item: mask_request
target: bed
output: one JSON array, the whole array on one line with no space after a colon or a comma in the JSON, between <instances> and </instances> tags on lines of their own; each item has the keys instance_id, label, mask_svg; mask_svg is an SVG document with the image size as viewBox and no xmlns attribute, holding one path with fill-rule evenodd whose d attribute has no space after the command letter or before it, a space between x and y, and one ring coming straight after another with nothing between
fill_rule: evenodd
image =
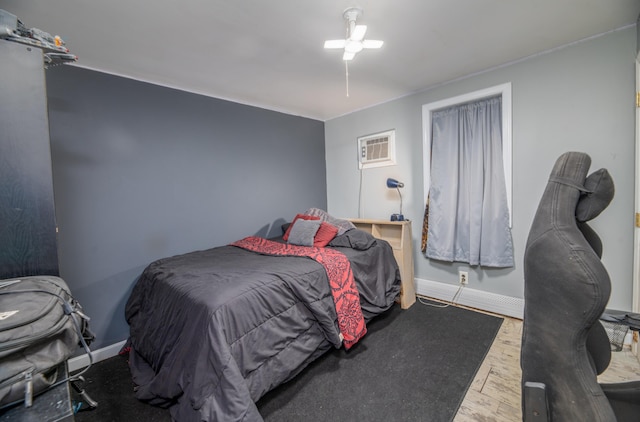
<instances>
[{"instance_id":1,"label":"bed","mask_svg":"<svg viewBox=\"0 0 640 422\"><path fill-rule=\"evenodd\" d=\"M161 259L150 264L139 277L126 304L125 315L130 328L130 348L129 363L138 400L169 408L173 419L179 421L263 421L254 403L270 390L294 377L311 362L333 347L357 347L357 342L366 332L366 322L389 309L400 296L400 273L390 245L344 220L336 219L319 210L313 218L296 216L281 237L264 239L251 236L228 245ZM310 231L326 225L335 230L314 246L308 244ZM320 230L316 230L311 242L320 238ZM299 222L320 220L319 224L306 223ZM313 215L313 209L301 215Z\"/></svg>"}]
</instances>

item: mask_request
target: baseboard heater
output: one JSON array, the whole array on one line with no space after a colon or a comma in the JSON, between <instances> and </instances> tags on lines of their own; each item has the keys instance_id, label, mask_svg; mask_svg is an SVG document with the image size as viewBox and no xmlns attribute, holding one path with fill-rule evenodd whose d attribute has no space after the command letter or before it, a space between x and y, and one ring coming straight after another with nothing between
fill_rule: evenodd
<instances>
[{"instance_id":1,"label":"baseboard heater","mask_svg":"<svg viewBox=\"0 0 640 422\"><path fill-rule=\"evenodd\" d=\"M473 289L465 287L457 297L456 303L462 305L485 311L507 316L515 318L522 319L524 312L524 299L507 296ZM460 286L451 284L416 278L415 281L417 294L445 301L451 301Z\"/></svg>"}]
</instances>

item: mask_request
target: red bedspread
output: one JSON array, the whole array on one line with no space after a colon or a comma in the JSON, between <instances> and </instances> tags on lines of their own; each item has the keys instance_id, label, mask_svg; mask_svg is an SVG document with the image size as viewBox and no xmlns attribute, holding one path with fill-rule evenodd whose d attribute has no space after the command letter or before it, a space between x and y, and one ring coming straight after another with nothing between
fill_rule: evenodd
<instances>
[{"instance_id":1,"label":"red bedspread","mask_svg":"<svg viewBox=\"0 0 640 422\"><path fill-rule=\"evenodd\" d=\"M262 254L284 256L301 256L311 258L323 265L327 273L336 309L339 328L343 338L345 349L349 349L361 338L365 335L367 331L360 304L359 295L354 279L349 260L341 252L328 248L308 247L281 243L254 236L250 236L235 242L230 245Z\"/></svg>"}]
</instances>

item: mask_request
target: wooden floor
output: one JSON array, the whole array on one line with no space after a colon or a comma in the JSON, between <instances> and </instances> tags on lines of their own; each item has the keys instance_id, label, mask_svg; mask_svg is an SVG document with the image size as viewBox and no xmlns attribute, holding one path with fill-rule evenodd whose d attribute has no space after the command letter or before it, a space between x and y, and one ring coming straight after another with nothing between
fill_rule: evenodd
<instances>
[{"instance_id":1,"label":"wooden floor","mask_svg":"<svg viewBox=\"0 0 640 422\"><path fill-rule=\"evenodd\" d=\"M521 320L506 317L490 350L467 393L453 422L513 422L522 420L521 404L520 400L521 394L520 388L521 374L519 359L522 328ZM640 379L640 363L634 355L628 349L618 352L612 352L612 361L609 367L598 379L602 382L615 382L633 379Z\"/></svg>"}]
</instances>

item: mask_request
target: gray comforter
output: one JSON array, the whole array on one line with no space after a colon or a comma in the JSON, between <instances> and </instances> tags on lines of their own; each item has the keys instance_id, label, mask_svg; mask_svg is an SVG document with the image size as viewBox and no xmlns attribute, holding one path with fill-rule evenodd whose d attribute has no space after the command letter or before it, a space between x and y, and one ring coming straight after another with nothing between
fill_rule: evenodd
<instances>
[{"instance_id":1,"label":"gray comforter","mask_svg":"<svg viewBox=\"0 0 640 422\"><path fill-rule=\"evenodd\" d=\"M330 348L341 346L334 305L325 269L310 258L262 255L232 246L224 246L158 260L147 267L135 285L125 310L130 329L130 365L138 398L156 405L169 406L174 419L181 422L198 421L263 421L254 403L270 390L290 379ZM399 271L388 243L374 239L367 233L355 229L335 238L331 244L349 258L358 289L365 319L369 319L391 307L399 292Z\"/></svg>"}]
</instances>

